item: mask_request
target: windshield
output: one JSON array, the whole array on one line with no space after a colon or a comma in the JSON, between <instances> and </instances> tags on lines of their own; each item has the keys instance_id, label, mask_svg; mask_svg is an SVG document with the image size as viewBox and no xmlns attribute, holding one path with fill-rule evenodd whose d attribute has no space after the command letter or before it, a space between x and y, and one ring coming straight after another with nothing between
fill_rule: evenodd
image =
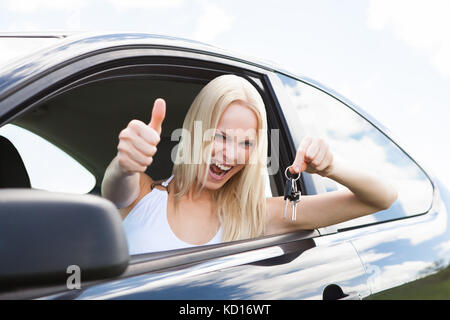
<instances>
[{"instance_id":1,"label":"windshield","mask_svg":"<svg viewBox=\"0 0 450 320\"><path fill-rule=\"evenodd\" d=\"M55 44L59 40L62 38L32 38L16 37L18 38L2 37L0 35L0 70L5 66L10 64L14 61L28 55L45 47Z\"/></svg>"}]
</instances>

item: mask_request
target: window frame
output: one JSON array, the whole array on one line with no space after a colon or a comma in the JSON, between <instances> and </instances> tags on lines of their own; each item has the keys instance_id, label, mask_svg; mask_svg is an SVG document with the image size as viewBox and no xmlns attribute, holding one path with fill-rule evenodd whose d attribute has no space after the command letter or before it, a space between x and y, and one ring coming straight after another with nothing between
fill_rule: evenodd
<instances>
[{"instance_id":1,"label":"window frame","mask_svg":"<svg viewBox=\"0 0 450 320\"><path fill-rule=\"evenodd\" d=\"M25 86L15 90L2 101L0 101L0 126L4 125L40 103L44 100L53 97L57 91L73 84L76 79L80 79L93 74L97 71L104 70L106 66L113 65L131 58L144 59L157 57L165 60L174 59L185 62L188 66L192 66L195 61L202 65L212 65L224 72L250 76L257 75L260 79L260 83L266 91L262 96L267 108L269 127L278 126L282 137L280 145L280 167L291 164L295 156L295 150L292 137L283 112L270 80L271 69L264 69L237 59L218 57L213 54L182 51L177 49L134 48L111 48L107 51L97 52L87 56L82 56L79 60L73 61L49 72L44 73ZM152 253L135 256L131 256L130 265L139 266L145 266L144 270L138 267L140 273L145 272L151 272L163 268L171 268L190 263L195 263L220 257L273 246L287 246L283 252L295 252L294 248L291 244L304 241L321 235L317 230L300 230L284 234L267 236L206 246ZM284 181L284 171L279 169L277 173L283 180L276 178L278 192L283 191ZM131 276L129 271L125 276ZM308 188L303 191L309 193Z\"/></svg>"},{"instance_id":2,"label":"window frame","mask_svg":"<svg viewBox=\"0 0 450 320\"><path fill-rule=\"evenodd\" d=\"M358 230L369 227L382 225L383 226L388 223L403 220L421 217L432 211L438 198L438 191L432 178L422 166L405 150L392 138L392 134L379 122L359 107L333 90L328 88L314 80L299 77L283 71L276 71L276 73L302 83L307 86L319 91L340 103L344 107L348 108L376 129L379 133L383 135L391 142L408 158L415 164L428 180L432 188L431 200L427 210L425 212L392 219L365 224L344 228L337 228L336 225L320 228L318 230L321 235L325 235L345 232L353 230ZM278 76L273 73L272 81L277 84L277 96L284 96L287 105L283 110L289 112L290 116L288 118L294 119L297 117L296 113L292 112L293 108L292 103ZM314 183L319 193L325 193L326 189L322 180L318 177L313 177ZM291 122L290 126L303 133L298 124Z\"/></svg>"}]
</instances>

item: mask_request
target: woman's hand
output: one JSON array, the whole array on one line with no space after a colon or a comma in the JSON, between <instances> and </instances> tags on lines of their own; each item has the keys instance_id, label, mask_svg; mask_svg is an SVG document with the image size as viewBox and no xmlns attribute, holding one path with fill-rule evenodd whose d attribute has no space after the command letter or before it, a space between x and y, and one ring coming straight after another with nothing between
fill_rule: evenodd
<instances>
[{"instance_id":1,"label":"woman's hand","mask_svg":"<svg viewBox=\"0 0 450 320\"><path fill-rule=\"evenodd\" d=\"M119 142L117 147L118 151L118 161L119 167L123 173L130 174L138 172L145 172L147 168L153 161L153 157L157 151L156 147L160 140L161 126L165 116L166 105L164 100L160 98L155 100L152 112L151 120L149 124L147 124L139 120L134 120L130 121L126 128L121 131L119 135Z\"/></svg>"},{"instance_id":2,"label":"woman's hand","mask_svg":"<svg viewBox=\"0 0 450 320\"><path fill-rule=\"evenodd\" d=\"M329 149L328 144L323 139L308 136L303 138L297 151L295 160L289 170L293 174L305 171L309 173L316 173L324 177L329 176L333 169L333 156Z\"/></svg>"}]
</instances>

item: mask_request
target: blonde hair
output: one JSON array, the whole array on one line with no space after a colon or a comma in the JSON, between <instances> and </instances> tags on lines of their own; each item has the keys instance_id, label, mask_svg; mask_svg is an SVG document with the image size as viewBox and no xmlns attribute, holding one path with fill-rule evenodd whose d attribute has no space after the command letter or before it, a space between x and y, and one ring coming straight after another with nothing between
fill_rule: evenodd
<instances>
[{"instance_id":1,"label":"blonde hair","mask_svg":"<svg viewBox=\"0 0 450 320\"><path fill-rule=\"evenodd\" d=\"M200 190L204 187L207 178L213 144L208 134L213 132L226 108L233 102L237 101L242 102L256 114L258 126L257 131L256 145L250 154L249 164L247 164L219 189L214 192L213 199L216 205L217 214L222 227L222 241L230 241L260 236L265 232L265 214L266 214L264 169L267 164L267 128L266 113L264 103L259 93L249 81L236 75L229 74L217 77L208 83L198 94L192 103L184 120L180 143L179 143L173 170L175 190L175 208L177 208L180 198L196 185L198 176L202 175L203 179ZM201 123L201 131L203 139L201 146L194 138L194 131L199 129L197 124ZM190 151L190 164L183 160Z\"/></svg>"}]
</instances>

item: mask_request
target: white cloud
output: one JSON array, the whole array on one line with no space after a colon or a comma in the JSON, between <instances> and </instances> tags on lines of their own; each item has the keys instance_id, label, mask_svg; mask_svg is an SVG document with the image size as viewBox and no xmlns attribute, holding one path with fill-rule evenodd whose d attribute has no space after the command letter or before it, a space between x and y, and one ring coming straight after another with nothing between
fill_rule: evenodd
<instances>
[{"instance_id":1,"label":"white cloud","mask_svg":"<svg viewBox=\"0 0 450 320\"><path fill-rule=\"evenodd\" d=\"M124 9L144 9L165 8L169 8L178 7L183 4L184 0L107 0L114 6L116 10L120 11Z\"/></svg>"},{"instance_id":2,"label":"white cloud","mask_svg":"<svg viewBox=\"0 0 450 320\"><path fill-rule=\"evenodd\" d=\"M24 13L33 12L37 10L48 9L55 10L70 11L82 8L90 4L87 0L67 0L63 1L45 0L8 0L7 4L7 8L12 11ZM165 8L179 7L185 0L107 0L105 1L111 3L116 10L120 11L120 10L136 8L140 9Z\"/></svg>"},{"instance_id":3,"label":"white cloud","mask_svg":"<svg viewBox=\"0 0 450 320\"><path fill-rule=\"evenodd\" d=\"M193 35L193 39L205 42L210 42L214 40L217 36L227 31L231 30L233 22L235 17L231 15L227 12L218 6L208 3L202 2L203 12L199 18Z\"/></svg>"},{"instance_id":4,"label":"white cloud","mask_svg":"<svg viewBox=\"0 0 450 320\"><path fill-rule=\"evenodd\" d=\"M429 58L433 66L445 77L450 77L450 43L449 30L450 32L450 19L447 18L450 11L450 1L444 0L423 1L419 0L371 0L368 12L368 26L376 30L391 29L397 37L409 45L423 51Z\"/></svg>"},{"instance_id":5,"label":"white cloud","mask_svg":"<svg viewBox=\"0 0 450 320\"><path fill-rule=\"evenodd\" d=\"M435 250L438 250L441 257L445 257L449 255L450 251L450 241L446 241L446 242L441 243L432 248Z\"/></svg>"},{"instance_id":6,"label":"white cloud","mask_svg":"<svg viewBox=\"0 0 450 320\"><path fill-rule=\"evenodd\" d=\"M14 32L56 30L61 30L66 29L77 30L81 28L80 11L89 5L88 0L68 0L64 1L42 0L35 0L31 1L27 0L9 0L6 5L7 9L8 10L19 18L7 27L6 30ZM58 12L58 16L66 17L65 21L65 25L53 26L56 19L41 19L31 16L45 11Z\"/></svg>"},{"instance_id":7,"label":"white cloud","mask_svg":"<svg viewBox=\"0 0 450 320\"><path fill-rule=\"evenodd\" d=\"M34 1L26 0L9 0L7 3L7 7L9 10L21 13L32 13L44 9L48 9L66 11L72 11L78 9L87 5L89 1L85 0L67 0L63 1L45 0L32 0Z\"/></svg>"},{"instance_id":8,"label":"white cloud","mask_svg":"<svg viewBox=\"0 0 450 320\"><path fill-rule=\"evenodd\" d=\"M370 283L372 287L372 293L379 292L385 290L394 286L399 286L407 282L411 281L420 277L420 272L433 265L432 263L424 261L408 261L400 264L392 265L385 266L381 268L381 272L377 272L373 275Z\"/></svg>"}]
</instances>

